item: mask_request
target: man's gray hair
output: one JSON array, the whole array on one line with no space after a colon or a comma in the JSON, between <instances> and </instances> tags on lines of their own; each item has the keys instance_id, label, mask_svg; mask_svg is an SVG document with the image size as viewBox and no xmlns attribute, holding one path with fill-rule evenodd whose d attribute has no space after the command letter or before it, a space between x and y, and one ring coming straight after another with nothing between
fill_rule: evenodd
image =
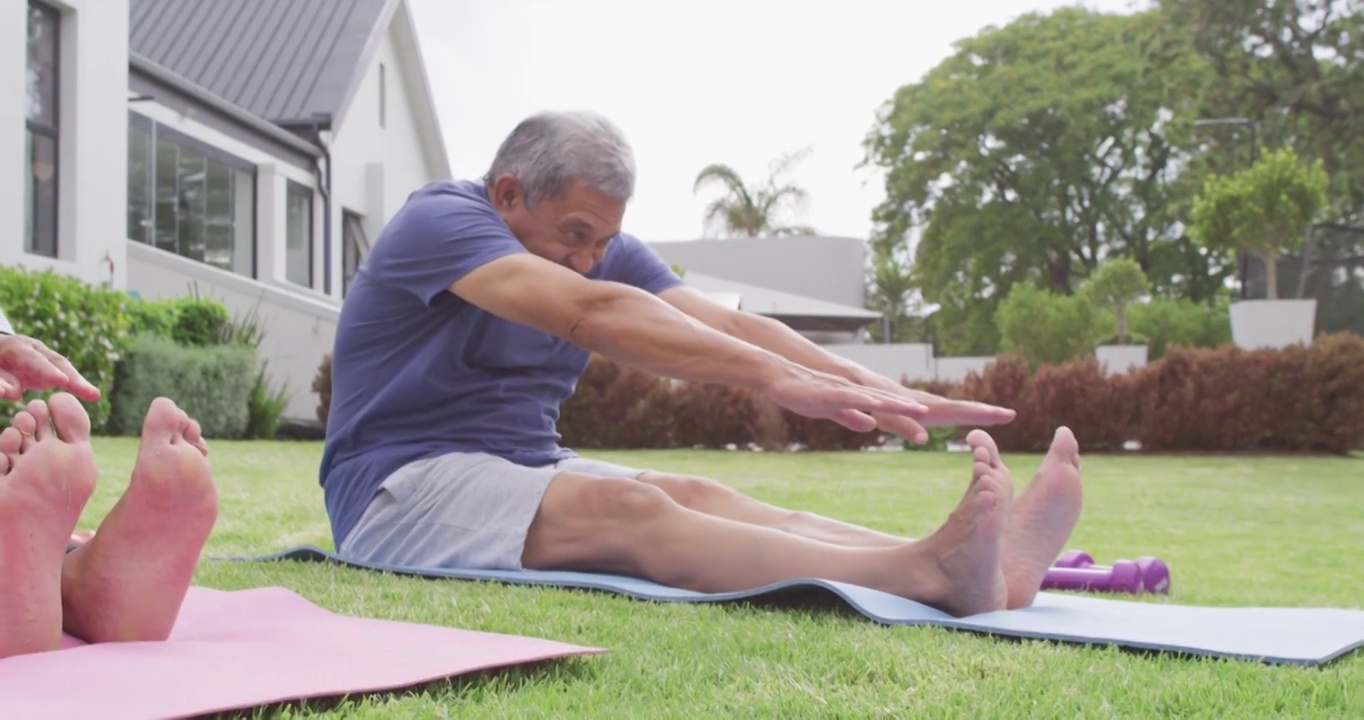
<instances>
[{"instance_id":1,"label":"man's gray hair","mask_svg":"<svg viewBox=\"0 0 1364 720\"><path fill-rule=\"evenodd\" d=\"M627 203L633 195L635 182L635 164L632 150L621 130L607 119L594 113L575 111L555 111L536 114L520 122L500 146L485 181L490 186L495 179L504 174L514 176L523 187L528 205L532 206L541 200L560 196L576 179L617 202Z\"/></svg>"}]
</instances>

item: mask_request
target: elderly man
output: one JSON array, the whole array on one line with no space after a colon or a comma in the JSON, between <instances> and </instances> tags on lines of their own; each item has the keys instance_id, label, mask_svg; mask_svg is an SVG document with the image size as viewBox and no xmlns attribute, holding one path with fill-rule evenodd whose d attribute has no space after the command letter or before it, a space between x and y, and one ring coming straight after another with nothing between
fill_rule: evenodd
<instances>
[{"instance_id":1,"label":"elderly man","mask_svg":"<svg viewBox=\"0 0 1364 720\"><path fill-rule=\"evenodd\" d=\"M35 400L14 415L0 437L0 658L59 649L64 631L87 642L166 640L176 619L203 546L217 517L217 499L199 426L169 400L160 397L151 404L143 425L141 445L129 485L96 532L78 538L72 534L99 475L89 441L91 421L77 399L97 400L101 394L65 358L36 339L17 334L0 313L0 396L19 402L25 390L61 390L47 401Z\"/></svg>"},{"instance_id":2,"label":"elderly man","mask_svg":"<svg viewBox=\"0 0 1364 720\"><path fill-rule=\"evenodd\" d=\"M1070 432L1062 428L1029 489L1015 500L1012 479L987 433L974 430L970 482L958 507L935 532L916 541L761 502L710 479L590 460L560 446L555 420L593 352L665 377L745 387L795 412L866 432L878 427L921 441L926 424L990 425L1011 421L1013 411L914 392L825 351L775 321L722 308L688 286L640 240L620 230L635 178L632 151L616 126L590 113L554 112L527 118L507 137L482 181L438 182L415 191L386 227L360 270L341 312L332 362L331 410L320 478L339 554L358 560L415 567L566 569L626 574L700 591L734 591L795 577L817 577L877 588L961 615L1029 605L1078 518L1081 497L1078 450Z\"/></svg>"}]
</instances>

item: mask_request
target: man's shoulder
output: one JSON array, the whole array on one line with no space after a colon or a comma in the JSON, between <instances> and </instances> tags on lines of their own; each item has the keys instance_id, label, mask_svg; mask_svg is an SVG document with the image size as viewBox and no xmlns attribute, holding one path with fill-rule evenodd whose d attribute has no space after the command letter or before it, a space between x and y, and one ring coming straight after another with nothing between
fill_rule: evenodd
<instances>
[{"instance_id":1,"label":"man's shoulder","mask_svg":"<svg viewBox=\"0 0 1364 720\"><path fill-rule=\"evenodd\" d=\"M435 216L445 219L462 216L481 219L496 218L497 214L487 199L482 182L466 180L446 180L428 183L413 191L406 199L398 215L410 219L426 219Z\"/></svg>"}]
</instances>

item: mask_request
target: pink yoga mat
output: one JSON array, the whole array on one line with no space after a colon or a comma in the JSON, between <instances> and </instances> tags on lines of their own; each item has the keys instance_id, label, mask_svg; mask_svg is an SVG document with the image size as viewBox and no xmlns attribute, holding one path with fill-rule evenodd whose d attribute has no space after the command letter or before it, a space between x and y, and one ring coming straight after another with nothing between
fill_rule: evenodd
<instances>
[{"instance_id":1,"label":"pink yoga mat","mask_svg":"<svg viewBox=\"0 0 1364 720\"><path fill-rule=\"evenodd\" d=\"M538 639L417 624L355 618L332 613L281 587L228 592L192 587L170 639L161 643L84 644L71 638L63 650L0 660L0 718L49 719L153 720L249 709L278 702L392 690L468 673L578 655L597 654L604 650Z\"/></svg>"}]
</instances>

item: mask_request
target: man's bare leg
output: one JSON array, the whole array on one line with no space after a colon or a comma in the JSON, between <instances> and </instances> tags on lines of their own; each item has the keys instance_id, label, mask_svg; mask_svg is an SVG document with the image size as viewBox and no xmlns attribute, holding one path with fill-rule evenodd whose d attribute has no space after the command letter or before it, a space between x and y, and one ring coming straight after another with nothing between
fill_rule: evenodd
<instances>
[{"instance_id":1,"label":"man's bare leg","mask_svg":"<svg viewBox=\"0 0 1364 720\"><path fill-rule=\"evenodd\" d=\"M797 577L814 577L856 584L899 595L959 616L1004 609L1008 593L1000 567L1003 535L1012 496L1012 479L983 442L984 432L972 433L973 454L972 479L962 501L938 530L922 540L891 547L847 547L703 513L683 506L657 487L644 483L563 473L551 483L527 539L522 564L536 569L567 569L625 574L708 593L742 590Z\"/></svg>"},{"instance_id":2,"label":"man's bare leg","mask_svg":"<svg viewBox=\"0 0 1364 720\"><path fill-rule=\"evenodd\" d=\"M838 545L869 548L903 546L912 540L829 518L811 512L790 510L766 503L713 480L695 476L649 472L639 478L643 482L660 488L679 504L695 511L743 523L763 526L811 539Z\"/></svg>"},{"instance_id":3,"label":"man's bare leg","mask_svg":"<svg viewBox=\"0 0 1364 720\"><path fill-rule=\"evenodd\" d=\"M1013 504L1004 538L1003 570L1009 591L1008 608L1013 609L1030 606L1034 600L1046 573L1070 538L1079 518L1083 498L1078 445L1069 428L1061 427L1056 432L1049 450L1034 478Z\"/></svg>"},{"instance_id":4,"label":"man's bare leg","mask_svg":"<svg viewBox=\"0 0 1364 720\"><path fill-rule=\"evenodd\" d=\"M61 569L68 540L94 488L98 471L89 442L90 424L85 411L71 395L53 397L53 414L57 416L56 429L47 420L47 406L37 400L29 405L40 413L19 412L0 436L0 658L59 649L62 634Z\"/></svg>"},{"instance_id":5,"label":"man's bare leg","mask_svg":"<svg viewBox=\"0 0 1364 720\"><path fill-rule=\"evenodd\" d=\"M199 425L167 398L154 400L144 421L140 449L129 487L90 540L69 554L62 571L66 632L90 642L166 640L177 618L204 545L217 518L218 499Z\"/></svg>"},{"instance_id":6,"label":"man's bare leg","mask_svg":"<svg viewBox=\"0 0 1364 720\"><path fill-rule=\"evenodd\" d=\"M1027 489L1013 505L1005 538L1005 573L1020 590L1015 599L1020 606L1030 604L1036 589L1029 591L1023 589L1041 581L1051 562L1055 560L1078 520L1082 498L1078 447L1071 432L1065 427L1058 429L1051 448ZM893 547L911 543L912 539L888 534L807 512L789 510L763 502L708 478L650 472L639 479L665 491L673 500L690 509L744 523L759 525L829 543L854 547ZM975 442L989 449L996 463L1003 465L993 440L986 435Z\"/></svg>"}]
</instances>

